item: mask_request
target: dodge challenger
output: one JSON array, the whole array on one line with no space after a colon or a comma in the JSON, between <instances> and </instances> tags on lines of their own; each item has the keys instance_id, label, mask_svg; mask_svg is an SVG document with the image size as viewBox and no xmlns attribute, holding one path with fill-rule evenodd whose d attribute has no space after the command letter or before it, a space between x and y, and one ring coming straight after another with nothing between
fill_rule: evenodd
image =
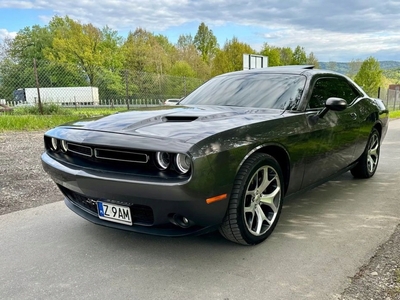
<instances>
[{"instance_id":1,"label":"dodge challenger","mask_svg":"<svg viewBox=\"0 0 400 300\"><path fill-rule=\"evenodd\" d=\"M44 169L51 177L65 197L65 203L72 211L95 224L142 233L166 236L180 236L203 233L218 229L226 239L244 245L252 245L262 242L272 233L278 222L284 200L327 181L348 170L356 178L371 178L377 169L380 155L380 146L388 127L388 111L381 100L370 97L355 83L345 76L331 71L315 69L311 66L287 66L233 72L214 77L179 102L178 106L168 107L161 110L131 111L69 123L50 130L44 136L45 151L41 158Z\"/></svg>"}]
</instances>

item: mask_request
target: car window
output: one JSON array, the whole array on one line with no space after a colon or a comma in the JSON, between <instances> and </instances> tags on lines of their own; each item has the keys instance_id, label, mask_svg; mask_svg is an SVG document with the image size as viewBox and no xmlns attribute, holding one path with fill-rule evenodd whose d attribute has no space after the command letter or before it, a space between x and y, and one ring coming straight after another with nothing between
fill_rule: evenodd
<instances>
[{"instance_id":1,"label":"car window","mask_svg":"<svg viewBox=\"0 0 400 300\"><path fill-rule=\"evenodd\" d=\"M306 80L305 76L301 75L288 74L236 73L222 75L214 78L204 84L184 99L181 103L183 105L207 105L230 106L267 108L284 109L294 109L300 101L304 88Z\"/></svg>"},{"instance_id":2,"label":"car window","mask_svg":"<svg viewBox=\"0 0 400 300\"><path fill-rule=\"evenodd\" d=\"M315 82L309 102L308 107L312 109L317 108L323 108L327 99L331 97L336 97L344 99L348 104L352 103L354 99L358 98L360 95L345 79L339 78L320 78Z\"/></svg>"}]
</instances>

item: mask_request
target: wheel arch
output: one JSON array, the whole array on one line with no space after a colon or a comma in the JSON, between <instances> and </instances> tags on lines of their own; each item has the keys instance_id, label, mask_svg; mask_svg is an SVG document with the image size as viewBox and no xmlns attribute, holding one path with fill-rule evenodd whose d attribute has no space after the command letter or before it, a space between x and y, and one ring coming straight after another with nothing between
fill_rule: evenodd
<instances>
[{"instance_id":1,"label":"wheel arch","mask_svg":"<svg viewBox=\"0 0 400 300\"><path fill-rule=\"evenodd\" d=\"M381 138L382 136L382 124L380 122L376 122L373 127L373 128L377 129L377 130L379 134Z\"/></svg>"},{"instance_id":2,"label":"wheel arch","mask_svg":"<svg viewBox=\"0 0 400 300\"><path fill-rule=\"evenodd\" d=\"M262 153L267 154L271 156L276 159L280 166L284 177L284 192L286 193L289 185L290 175L290 157L288 153L282 146L275 144L271 144L267 145L262 145L257 147L248 153L242 161L239 166L237 172L243 164L252 154L257 153Z\"/></svg>"}]
</instances>

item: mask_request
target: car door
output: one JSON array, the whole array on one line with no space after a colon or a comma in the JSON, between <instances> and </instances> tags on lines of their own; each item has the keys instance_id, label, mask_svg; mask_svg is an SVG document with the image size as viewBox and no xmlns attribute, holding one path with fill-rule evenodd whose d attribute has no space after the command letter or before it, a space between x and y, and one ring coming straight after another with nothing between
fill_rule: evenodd
<instances>
[{"instance_id":1,"label":"car door","mask_svg":"<svg viewBox=\"0 0 400 300\"><path fill-rule=\"evenodd\" d=\"M331 75L329 76L318 76L314 78L311 84L312 87L307 100L306 117L309 121L308 124L309 128L307 148L307 152L304 158L305 167L302 187L306 187L325 179L343 169L353 162L355 147L359 133L359 124L357 111L354 105L356 99L361 96L344 77ZM315 118L316 114L324 108L326 100L331 97L337 97L346 100L348 107L342 111L337 111L329 110L323 118Z\"/></svg>"}]
</instances>

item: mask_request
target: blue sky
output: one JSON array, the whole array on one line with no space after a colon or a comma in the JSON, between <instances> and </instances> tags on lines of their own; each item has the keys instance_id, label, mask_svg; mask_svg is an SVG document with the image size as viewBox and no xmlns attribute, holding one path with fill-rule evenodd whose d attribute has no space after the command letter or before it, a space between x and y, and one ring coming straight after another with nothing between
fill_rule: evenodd
<instances>
[{"instance_id":1,"label":"blue sky","mask_svg":"<svg viewBox=\"0 0 400 300\"><path fill-rule=\"evenodd\" d=\"M175 42L180 34L195 34L200 22L204 22L216 35L221 47L227 40L235 36L241 41L247 43L255 49L259 51L264 43L281 47L290 47L303 46L308 53L312 51L320 61L349 61L355 59L364 59L371 55L380 60L393 60L400 61L400 0L383 0L379 1L363 0L313 0L246 0L202 0L156 0L150 1L131 0L0 0L0 42L6 37L14 37L19 30L37 24L44 27L55 14L62 17L66 15L82 23L91 23L99 27L107 25L116 30L123 36L140 26L152 32L166 35L171 42Z\"/></svg>"}]
</instances>

